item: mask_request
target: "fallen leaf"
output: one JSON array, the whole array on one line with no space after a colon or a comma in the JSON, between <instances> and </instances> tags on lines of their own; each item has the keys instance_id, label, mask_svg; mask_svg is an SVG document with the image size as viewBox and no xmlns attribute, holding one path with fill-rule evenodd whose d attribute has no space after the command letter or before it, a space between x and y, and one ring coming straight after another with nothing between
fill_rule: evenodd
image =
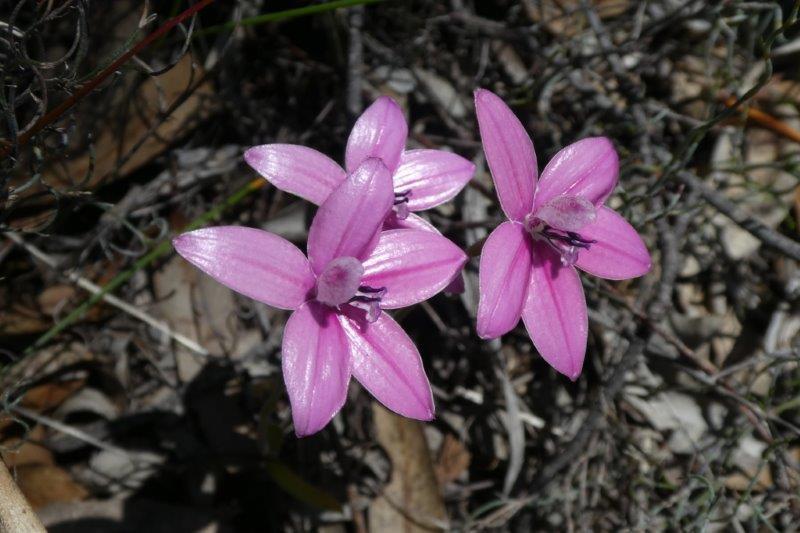
<instances>
[{"instance_id":1,"label":"fallen leaf","mask_svg":"<svg viewBox=\"0 0 800 533\"><path fill-rule=\"evenodd\" d=\"M708 425L697 402L692 397L682 393L666 391L649 398L642 398L628 394L626 398L650 423L654 428L660 431L672 431L667 445L675 453L695 453L698 449L700 439L707 433Z\"/></svg>"},{"instance_id":2,"label":"fallen leaf","mask_svg":"<svg viewBox=\"0 0 800 533\"><path fill-rule=\"evenodd\" d=\"M38 412L42 412L51 410L57 407L68 398L81 388L85 384L85 380L80 379L52 382L33 387L26 392L22 400L21 404L25 407Z\"/></svg>"},{"instance_id":3,"label":"fallen leaf","mask_svg":"<svg viewBox=\"0 0 800 533\"><path fill-rule=\"evenodd\" d=\"M443 440L435 467L436 477L441 488L448 483L458 480L469 467L471 460L471 454L460 440L450 434L446 434Z\"/></svg>"},{"instance_id":4,"label":"fallen leaf","mask_svg":"<svg viewBox=\"0 0 800 533\"><path fill-rule=\"evenodd\" d=\"M20 401L20 405L37 412L46 412L56 408L84 385L85 380L81 379L76 379L42 384L31 388L26 391ZM3 418L0 422L0 432L4 430L10 426L14 425L13 419L9 418Z\"/></svg>"},{"instance_id":5,"label":"fallen leaf","mask_svg":"<svg viewBox=\"0 0 800 533\"><path fill-rule=\"evenodd\" d=\"M229 525L219 525L217 514L207 506L199 507L192 507L124 496L110 499L65 503L54 503L37 511L43 525L53 531L82 533L88 530L108 532L158 532L169 531L209 533L235 530Z\"/></svg>"},{"instance_id":6,"label":"fallen leaf","mask_svg":"<svg viewBox=\"0 0 800 533\"><path fill-rule=\"evenodd\" d=\"M447 519L446 511L433 466L430 452L420 422L402 417L387 410L377 403L373 403L373 414L378 442L386 451L392 463L392 477L382 492L369 506L369 530L376 531L430 532L431 528L440 529Z\"/></svg>"},{"instance_id":7,"label":"fallen leaf","mask_svg":"<svg viewBox=\"0 0 800 533\"><path fill-rule=\"evenodd\" d=\"M203 106L212 91L211 83L204 83L174 109L166 119L162 120L162 113L184 96L186 90L202 77L203 72L194 62L191 54L186 54L177 64L159 76L148 77L136 88L135 92L119 102L118 116L111 116L103 123L107 126L103 131L95 132L96 136L90 150L71 158L61 158L44 171L42 181L49 186L64 193L74 193L77 186L80 190L91 190L114 173L118 177L124 177L147 163L167 149L174 140L192 130L190 126L205 114ZM16 219L12 216L9 225L16 229L30 229L48 220L53 202L52 195L43 195L45 199L35 205L26 202L26 215ZM30 188L16 198L12 192L13 203L17 204L34 195L42 195L46 188L41 185ZM17 186L28 180L30 176L17 176L12 184ZM45 214L29 214L32 209L44 210Z\"/></svg>"},{"instance_id":8,"label":"fallen leaf","mask_svg":"<svg viewBox=\"0 0 800 533\"><path fill-rule=\"evenodd\" d=\"M28 501L34 509L40 508L50 504L62 502L73 502L85 499L88 495L88 491L76 482L72 478L66 471L54 465L38 464L29 464L17 467L15 472L17 484Z\"/></svg>"},{"instance_id":9,"label":"fallen leaf","mask_svg":"<svg viewBox=\"0 0 800 533\"><path fill-rule=\"evenodd\" d=\"M54 285L44 289L40 294L38 298L38 302L42 313L49 315L55 314L58 310L63 309L64 305L68 303L70 299L74 297L76 293L76 289L72 286L68 285Z\"/></svg>"},{"instance_id":10,"label":"fallen leaf","mask_svg":"<svg viewBox=\"0 0 800 533\"><path fill-rule=\"evenodd\" d=\"M6 440L0 443L0 447L2 459L9 468L31 464L38 464L53 465L54 461L52 453L45 447L38 443L44 439L45 434L45 430L42 425L38 425L33 428L23 437L14 437Z\"/></svg>"},{"instance_id":11,"label":"fallen leaf","mask_svg":"<svg viewBox=\"0 0 800 533\"><path fill-rule=\"evenodd\" d=\"M52 324L52 320L47 318L30 308L18 303L11 303L0 310L0 336L29 335L39 333L48 329Z\"/></svg>"},{"instance_id":12,"label":"fallen leaf","mask_svg":"<svg viewBox=\"0 0 800 533\"><path fill-rule=\"evenodd\" d=\"M229 289L200 272L189 264L182 257L175 255L154 277L155 292L159 302L155 307L156 313L166 320L174 330L193 340L213 354L220 355L229 351L236 340L236 335L229 318L235 314L236 308L232 293ZM176 346L175 353L178 369L179 378L185 382L191 381L201 370L204 361L197 354L182 346Z\"/></svg>"}]
</instances>

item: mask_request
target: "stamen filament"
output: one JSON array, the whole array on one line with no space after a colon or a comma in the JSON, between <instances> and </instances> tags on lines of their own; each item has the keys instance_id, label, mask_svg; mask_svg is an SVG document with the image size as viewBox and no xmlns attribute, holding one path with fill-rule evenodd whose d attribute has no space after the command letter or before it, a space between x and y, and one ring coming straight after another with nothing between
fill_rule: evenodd
<instances>
[{"instance_id":1,"label":"stamen filament","mask_svg":"<svg viewBox=\"0 0 800 533\"><path fill-rule=\"evenodd\" d=\"M394 192L394 204L396 215L398 219L403 220L407 218L410 212L408 204L412 192L409 188L409 190L402 192Z\"/></svg>"},{"instance_id":2,"label":"stamen filament","mask_svg":"<svg viewBox=\"0 0 800 533\"><path fill-rule=\"evenodd\" d=\"M585 238L573 231L566 231L557 229L545 224L538 231L548 245L559 255L564 266L573 265L577 261L580 249L588 250L592 244L598 242L594 239L589 239Z\"/></svg>"}]
</instances>

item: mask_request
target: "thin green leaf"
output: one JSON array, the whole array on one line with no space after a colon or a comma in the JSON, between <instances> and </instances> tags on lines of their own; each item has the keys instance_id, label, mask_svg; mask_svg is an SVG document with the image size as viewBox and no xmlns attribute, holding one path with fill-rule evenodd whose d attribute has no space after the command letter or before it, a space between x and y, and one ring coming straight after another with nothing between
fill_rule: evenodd
<instances>
[{"instance_id":1,"label":"thin green leaf","mask_svg":"<svg viewBox=\"0 0 800 533\"><path fill-rule=\"evenodd\" d=\"M277 461L269 461L266 465L267 472L270 476L281 489L298 500L320 510L337 511L341 511L341 504L332 496L326 492L310 484L304 480L287 466Z\"/></svg>"},{"instance_id":2,"label":"thin green leaf","mask_svg":"<svg viewBox=\"0 0 800 533\"><path fill-rule=\"evenodd\" d=\"M316 14L332 10L382 2L385 0L335 0L326 3L313 5L277 12L263 14L243 19L237 22L232 21L219 25L210 27L195 33L195 36L199 36L218 33L224 31L234 29L237 25L244 26L252 26L271 22L275 22L287 20L298 17Z\"/></svg>"}]
</instances>

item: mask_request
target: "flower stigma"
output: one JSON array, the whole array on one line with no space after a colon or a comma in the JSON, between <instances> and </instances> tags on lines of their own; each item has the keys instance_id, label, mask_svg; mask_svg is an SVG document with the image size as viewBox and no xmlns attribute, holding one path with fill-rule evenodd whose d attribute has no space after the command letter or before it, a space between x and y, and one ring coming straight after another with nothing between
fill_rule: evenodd
<instances>
[{"instance_id":1,"label":"flower stigma","mask_svg":"<svg viewBox=\"0 0 800 533\"><path fill-rule=\"evenodd\" d=\"M349 304L365 311L367 322L374 322L379 318L381 310L380 303L386 292L386 287L375 288L360 283L364 273L364 267L358 259L346 256L331 260L317 279L316 288L316 300L324 304L339 309L342 304Z\"/></svg>"}]
</instances>

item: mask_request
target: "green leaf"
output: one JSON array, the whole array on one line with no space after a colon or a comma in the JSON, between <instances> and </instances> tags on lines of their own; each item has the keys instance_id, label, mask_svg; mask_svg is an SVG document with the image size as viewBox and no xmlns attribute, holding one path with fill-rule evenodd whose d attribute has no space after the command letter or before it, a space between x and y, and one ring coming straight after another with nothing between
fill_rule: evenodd
<instances>
[{"instance_id":1,"label":"green leaf","mask_svg":"<svg viewBox=\"0 0 800 533\"><path fill-rule=\"evenodd\" d=\"M297 474L284 464L277 461L268 461L266 464L267 471L270 476L281 489L298 500L320 510L337 511L341 511L341 504L330 494L312 485L304 480Z\"/></svg>"},{"instance_id":2,"label":"green leaf","mask_svg":"<svg viewBox=\"0 0 800 533\"><path fill-rule=\"evenodd\" d=\"M337 9L377 3L385 0L334 0L328 2L277 12L263 14L243 19L237 22L232 21L219 25L210 27L194 33L194 37L218 33L235 28L237 24L241 26L251 26L271 22L275 22L287 20L298 17L311 15Z\"/></svg>"}]
</instances>

